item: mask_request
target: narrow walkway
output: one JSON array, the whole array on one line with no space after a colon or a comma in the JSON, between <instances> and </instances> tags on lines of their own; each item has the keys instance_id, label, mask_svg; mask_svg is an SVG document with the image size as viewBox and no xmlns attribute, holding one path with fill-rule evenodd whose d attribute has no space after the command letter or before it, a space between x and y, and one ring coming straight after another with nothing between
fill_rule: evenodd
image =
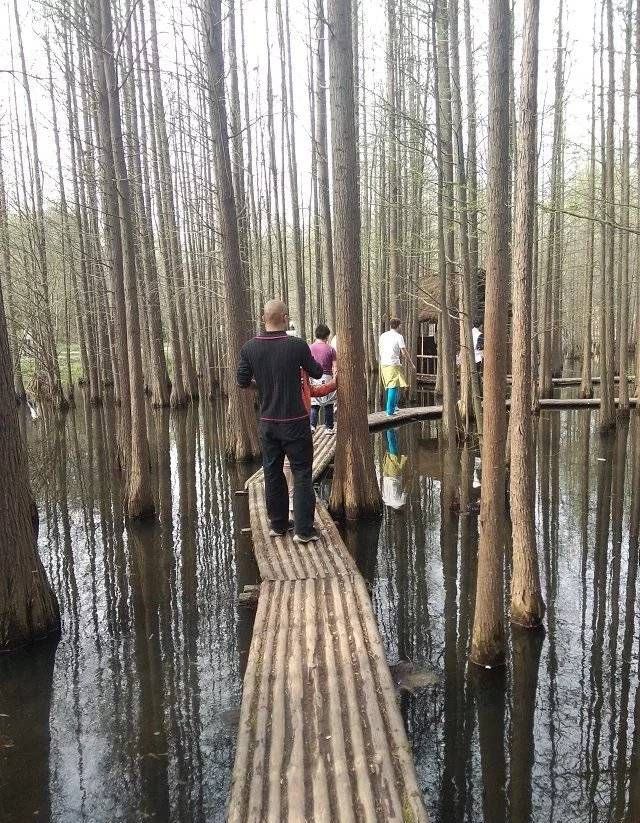
<instances>
[{"instance_id":1,"label":"narrow walkway","mask_svg":"<svg viewBox=\"0 0 640 823\"><path fill-rule=\"evenodd\" d=\"M269 538L261 470L247 482L252 535L262 581L244 685L236 754L228 813L230 823L256 823L264 821L299 823L343 823L395 821L426 823L427 819L410 750L366 586L324 505L317 501L316 526L323 536L319 543L301 546L287 538ZM319 430L314 437L314 479L322 473L332 458L336 439Z\"/></svg>"}]
</instances>

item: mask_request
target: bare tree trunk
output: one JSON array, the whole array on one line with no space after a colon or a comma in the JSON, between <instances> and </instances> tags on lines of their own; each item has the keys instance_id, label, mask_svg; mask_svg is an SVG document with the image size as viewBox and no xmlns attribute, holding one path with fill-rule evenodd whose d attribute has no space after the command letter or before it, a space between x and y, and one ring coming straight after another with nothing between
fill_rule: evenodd
<instances>
[{"instance_id":1,"label":"bare tree trunk","mask_svg":"<svg viewBox=\"0 0 640 823\"><path fill-rule=\"evenodd\" d=\"M554 262L557 250L557 242L559 215L556 211L558 207L562 124L563 94L563 8L563 0L559 1L558 13L555 76L554 119L551 167L550 200L549 230L547 241L546 267L542 293L540 317L540 353L538 383L539 397L544 398L551 397L553 392L552 374L553 364L554 331L553 327L554 287Z\"/></svg>"},{"instance_id":2,"label":"bare tree trunk","mask_svg":"<svg viewBox=\"0 0 640 823\"><path fill-rule=\"evenodd\" d=\"M508 290L510 264L509 245L510 222L507 215L509 194L509 102L504 92L509 82L509 0L489 0L489 79L488 157L487 174L487 258L485 325L484 420L482 463L483 468L476 598L473 634L470 656L471 661L483 667L504 665L503 572L505 500L506 374L506 341Z\"/></svg>"},{"instance_id":3,"label":"bare tree trunk","mask_svg":"<svg viewBox=\"0 0 640 823\"><path fill-rule=\"evenodd\" d=\"M6 280L7 296L7 325L8 341L12 370L15 396L18 402L23 402L26 397L21 368L21 348L17 340L13 300L12 270L6 193L4 181L2 139L1 127L0 130L0 248L2 263Z\"/></svg>"},{"instance_id":4,"label":"bare tree trunk","mask_svg":"<svg viewBox=\"0 0 640 823\"><path fill-rule=\"evenodd\" d=\"M127 50L131 74L131 117L133 126L132 143L132 158L134 163L136 181L134 189L141 249L140 254L142 273L141 290L145 297L145 303L151 367L149 376L152 406L161 407L170 405L171 387L165 355L161 307L154 242L155 233L151 216L152 206L147 146L147 135L142 76L140 60L134 62L132 39L130 35L130 23L126 31ZM140 52L137 16L133 13L133 24L135 31L135 54Z\"/></svg>"},{"instance_id":5,"label":"bare tree trunk","mask_svg":"<svg viewBox=\"0 0 640 823\"><path fill-rule=\"evenodd\" d=\"M399 216L399 172L397 160L397 147L399 139L396 112L397 103L396 80L397 69L396 64L398 45L396 26L395 0L387 0L387 13L388 23L386 67L387 79L386 103L387 119L387 147L388 169L387 174L388 190L389 238L389 274L388 278L389 300L389 314L403 320L401 308Z\"/></svg>"},{"instance_id":6,"label":"bare tree trunk","mask_svg":"<svg viewBox=\"0 0 640 823\"><path fill-rule=\"evenodd\" d=\"M228 359L233 363L237 362L241 347L251 334L252 326L248 285L243 278L238 233L238 226L230 162L224 82L225 73L223 56L222 35L221 0L211 0L203 20L206 43L210 91L211 125L215 164L222 248L222 263L227 305L235 308L227 314ZM226 449L228 455L238 460L251 459L259 453L257 427L252 394L239 389L234 379L228 379L227 384L229 406Z\"/></svg>"},{"instance_id":7,"label":"bare tree trunk","mask_svg":"<svg viewBox=\"0 0 640 823\"><path fill-rule=\"evenodd\" d=\"M335 284L332 222L329 183L329 153L327 137L327 109L325 57L325 39L326 23L324 17L324 0L316 0L317 71L316 76L316 130L317 181L320 207L323 281L325 296L325 313L326 321L331 329L336 328L336 288Z\"/></svg>"},{"instance_id":8,"label":"bare tree trunk","mask_svg":"<svg viewBox=\"0 0 640 823\"><path fill-rule=\"evenodd\" d=\"M515 180L515 210L513 244L513 266L512 381L510 422L511 432L510 488L511 496L512 541L511 620L528 628L540 625L545 612L540 584L535 525L535 473L533 459L531 347L531 305L536 166L537 156L537 91L538 55L539 0L525 0L519 120L517 138L517 158Z\"/></svg>"},{"instance_id":9,"label":"bare tree trunk","mask_svg":"<svg viewBox=\"0 0 640 823\"><path fill-rule=\"evenodd\" d=\"M438 70L435 74L436 96L437 163L438 167L439 284L440 317L438 327L440 338L438 349L438 365L442 380L443 413L442 418L443 433L448 443L448 448L454 449L457 438L456 382L449 297L453 280L453 267L455 256L453 182L453 151L451 135L451 96L448 51L448 22L447 0L438 0L434 7L433 38Z\"/></svg>"},{"instance_id":10,"label":"bare tree trunk","mask_svg":"<svg viewBox=\"0 0 640 823\"><path fill-rule=\"evenodd\" d=\"M618 340L619 354L619 400L618 415L626 418L629 414L628 351L629 301L630 226L629 222L630 184L630 149L629 126L631 53L632 15L632 0L627 0L625 19L625 57L623 75L623 109L621 175L621 205L620 218L622 247L618 262L620 274Z\"/></svg>"},{"instance_id":11,"label":"bare tree trunk","mask_svg":"<svg viewBox=\"0 0 640 823\"><path fill-rule=\"evenodd\" d=\"M60 631L60 616L56 598L50 586L37 550L37 513L30 489L26 457L17 417L13 372L2 290L0 286L0 466L0 499L4 502L0 507L0 652L14 649Z\"/></svg>"},{"instance_id":12,"label":"bare tree trunk","mask_svg":"<svg viewBox=\"0 0 640 823\"><path fill-rule=\"evenodd\" d=\"M601 311L605 322L600 324L604 334L600 347L601 376L600 387L601 398L600 409L600 431L607 431L615 425L614 390L613 372L614 368L614 309L613 292L615 248L615 188L614 175L615 155L614 132L615 106L615 62L612 0L606 0L607 28L608 76L606 133L604 142L605 152L603 171L605 222L603 226L604 241L604 252L603 289Z\"/></svg>"},{"instance_id":13,"label":"bare tree trunk","mask_svg":"<svg viewBox=\"0 0 640 823\"><path fill-rule=\"evenodd\" d=\"M640 55L640 0L637 0L636 7L636 20L635 39L636 61L636 95L637 101L636 124L636 147L637 151L636 172L636 178L640 173L640 58L637 56ZM636 328L633 337L635 344L635 394L636 398L640 399L640 277L636 277L635 301L636 307ZM637 196L640 201L640 189Z\"/></svg>"},{"instance_id":14,"label":"bare tree trunk","mask_svg":"<svg viewBox=\"0 0 640 823\"><path fill-rule=\"evenodd\" d=\"M484 320L479 315L477 296L477 284L479 265L478 238L478 204L477 161L477 139L475 77L474 70L475 62L471 23L470 0L464 0L465 49L466 65L467 115L468 140L467 161L468 165L467 174L467 201L469 221L469 257L471 277L471 303L472 321L477 324Z\"/></svg>"},{"instance_id":15,"label":"bare tree trunk","mask_svg":"<svg viewBox=\"0 0 640 823\"><path fill-rule=\"evenodd\" d=\"M40 316L39 320L43 327L42 345L47 364L48 391L53 402L60 408L66 408L67 404L62 387L51 308L45 226L44 202L42 185L38 138L30 89L29 75L27 71L20 19L17 0L14 0L14 13L22 70L22 82L26 99L33 156L33 185L35 193L34 216L35 244L38 258L39 290L41 298L39 307Z\"/></svg>"},{"instance_id":16,"label":"bare tree trunk","mask_svg":"<svg viewBox=\"0 0 640 823\"><path fill-rule=\"evenodd\" d=\"M460 327L460 387L462 416L468 432L468 420L472 412L475 418L478 432L482 436L482 405L478 372L476 365L472 331L472 274L469 250L467 195L467 184L462 126L462 101L461 96L458 21L458 0L450 0L449 14L450 24L450 42L452 82L453 139L455 151L456 186L457 193L460 259L462 270L459 287Z\"/></svg>"},{"instance_id":17,"label":"bare tree trunk","mask_svg":"<svg viewBox=\"0 0 640 823\"><path fill-rule=\"evenodd\" d=\"M101 37L100 42L102 55L104 78L108 100L112 153L112 166L117 192L118 217L113 230L120 233L122 245L128 369L121 382L129 380L130 424L130 451L127 457L127 483L125 501L125 512L131 520L153 516L155 508L151 482L149 448L147 437L142 362L140 343L140 329L133 219L130 190L124 154L118 80L113 52L113 25L111 15L111 0L96 0L100 13Z\"/></svg>"},{"instance_id":18,"label":"bare tree trunk","mask_svg":"<svg viewBox=\"0 0 640 823\"><path fill-rule=\"evenodd\" d=\"M330 510L350 518L381 512L382 504L374 466L372 443L368 432L366 378L364 358L361 279L360 204L358 178L358 156L355 130L351 0L329 0L328 11L331 107L332 157L334 205L334 234L336 265L338 324L337 329L340 351L340 379L338 387L338 403L340 410L340 421L337 432L336 456L330 501Z\"/></svg>"},{"instance_id":19,"label":"bare tree trunk","mask_svg":"<svg viewBox=\"0 0 640 823\"><path fill-rule=\"evenodd\" d=\"M595 245L595 211L596 139L595 132L596 128L595 109L596 88L595 84L596 20L594 10L593 35L592 73L591 120L591 134L589 180L589 220L587 240L587 254L584 314L585 320L582 353L580 397L591 397L593 393L592 374L592 326L593 286L595 259L594 251Z\"/></svg>"}]
</instances>

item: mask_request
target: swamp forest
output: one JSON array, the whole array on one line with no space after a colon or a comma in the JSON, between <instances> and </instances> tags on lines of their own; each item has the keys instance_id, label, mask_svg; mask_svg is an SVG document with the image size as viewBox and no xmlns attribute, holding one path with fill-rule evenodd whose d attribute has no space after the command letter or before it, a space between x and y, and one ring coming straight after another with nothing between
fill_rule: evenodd
<instances>
[{"instance_id":1,"label":"swamp forest","mask_svg":"<svg viewBox=\"0 0 640 823\"><path fill-rule=\"evenodd\" d=\"M640 217L640 0L0 0L0 821L104 822L423 821L434 823L640 823Z\"/></svg>"}]
</instances>

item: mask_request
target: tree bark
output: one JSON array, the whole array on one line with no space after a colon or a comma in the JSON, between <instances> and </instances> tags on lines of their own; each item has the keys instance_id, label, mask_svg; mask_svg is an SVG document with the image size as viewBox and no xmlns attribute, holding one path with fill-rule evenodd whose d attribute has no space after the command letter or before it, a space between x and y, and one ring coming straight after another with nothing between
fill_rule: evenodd
<instances>
[{"instance_id":1,"label":"tree bark","mask_svg":"<svg viewBox=\"0 0 640 823\"><path fill-rule=\"evenodd\" d=\"M596 88L595 84L596 24L594 11L593 34L591 116L591 134L589 180L589 220L587 242L587 255L584 312L585 324L582 351L580 397L591 397L593 393L592 374L592 326L593 286L595 257L594 253L595 243L595 198L596 160L596 129L595 108Z\"/></svg>"},{"instance_id":2,"label":"tree bark","mask_svg":"<svg viewBox=\"0 0 640 823\"><path fill-rule=\"evenodd\" d=\"M6 280L7 296L7 327L9 348L12 367L14 392L18 402L24 401L26 397L21 368L21 353L16 334L15 316L13 306L13 293L11 257L6 192L4 181L2 139L2 134L0 128L0 247L2 263Z\"/></svg>"},{"instance_id":3,"label":"tree bark","mask_svg":"<svg viewBox=\"0 0 640 823\"><path fill-rule=\"evenodd\" d=\"M329 0L328 13L330 72L333 187L334 199L334 241L335 247L338 321L337 330L340 349L340 375L338 387L338 405L340 409L340 422L337 430L336 457L329 509L350 519L381 512L382 503L374 466L372 442L368 431L366 378L364 355L361 281L360 204L358 177L358 156L355 129L351 0Z\"/></svg>"},{"instance_id":4,"label":"tree bark","mask_svg":"<svg viewBox=\"0 0 640 823\"><path fill-rule=\"evenodd\" d=\"M151 482L149 448L147 436L142 361L140 342L140 328L133 218L130 188L124 154L118 80L113 49L113 26L111 14L111 0L97 0L100 11L101 38L100 42L108 103L112 153L111 166L117 191L118 214L113 229L120 234L122 246L128 370L121 381L129 380L128 392L130 407L130 451L126 459L127 479L125 495L125 510L128 518L135 519L153 516L155 509Z\"/></svg>"},{"instance_id":5,"label":"tree bark","mask_svg":"<svg viewBox=\"0 0 640 823\"><path fill-rule=\"evenodd\" d=\"M509 82L509 0L490 0L488 49L489 57L488 163L487 170L487 256L485 327L484 411L484 429L482 447L482 463L483 467L477 585L473 635L470 658L477 666L490 667L504 665L503 576L505 497L506 377L506 342L508 291L510 263L509 247L510 222L507 215L509 195L509 102L504 92Z\"/></svg>"},{"instance_id":6,"label":"tree bark","mask_svg":"<svg viewBox=\"0 0 640 823\"><path fill-rule=\"evenodd\" d=\"M336 328L336 294L332 221L329 184L329 153L327 137L327 109L325 55L325 38L326 24L324 16L324 0L316 0L317 71L316 76L316 135L317 183L320 206L323 284L325 296L325 321L331 329Z\"/></svg>"},{"instance_id":7,"label":"tree bark","mask_svg":"<svg viewBox=\"0 0 640 823\"><path fill-rule=\"evenodd\" d=\"M241 347L252 334L252 325L248 289L242 275L236 207L232 182L224 82L225 75L222 40L221 0L210 0L204 22L210 90L211 125L216 176L222 250L222 264L227 305L235 308L227 314L228 360L233 363L237 362ZM226 435L226 451L229 456L239 460L251 459L259 453L258 435L252 393L240 390L233 378L227 381L228 399L228 423Z\"/></svg>"},{"instance_id":8,"label":"tree bark","mask_svg":"<svg viewBox=\"0 0 640 823\"><path fill-rule=\"evenodd\" d=\"M539 626L545 613L540 584L534 515L535 511L535 477L532 442L531 306L536 167L539 0L525 0L522 61L515 184L515 210L513 238L513 266L512 379L510 420L511 432L510 488L511 496L512 544L511 621L527 627Z\"/></svg>"},{"instance_id":9,"label":"tree bark","mask_svg":"<svg viewBox=\"0 0 640 823\"><path fill-rule=\"evenodd\" d=\"M26 458L17 416L12 364L2 290L0 285L0 466L0 578L0 652L14 649L60 631L60 618L57 600L50 586L37 550L37 513L30 488Z\"/></svg>"}]
</instances>

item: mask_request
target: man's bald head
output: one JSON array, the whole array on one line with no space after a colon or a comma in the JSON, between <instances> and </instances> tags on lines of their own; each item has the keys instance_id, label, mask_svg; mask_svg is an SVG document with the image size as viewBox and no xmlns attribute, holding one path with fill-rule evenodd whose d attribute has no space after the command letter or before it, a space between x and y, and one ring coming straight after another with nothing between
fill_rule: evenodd
<instances>
[{"instance_id":1,"label":"man's bald head","mask_svg":"<svg viewBox=\"0 0 640 823\"><path fill-rule=\"evenodd\" d=\"M265 305L263 318L266 331L278 331L287 329L289 320L288 309L284 302L277 300L270 300Z\"/></svg>"}]
</instances>

